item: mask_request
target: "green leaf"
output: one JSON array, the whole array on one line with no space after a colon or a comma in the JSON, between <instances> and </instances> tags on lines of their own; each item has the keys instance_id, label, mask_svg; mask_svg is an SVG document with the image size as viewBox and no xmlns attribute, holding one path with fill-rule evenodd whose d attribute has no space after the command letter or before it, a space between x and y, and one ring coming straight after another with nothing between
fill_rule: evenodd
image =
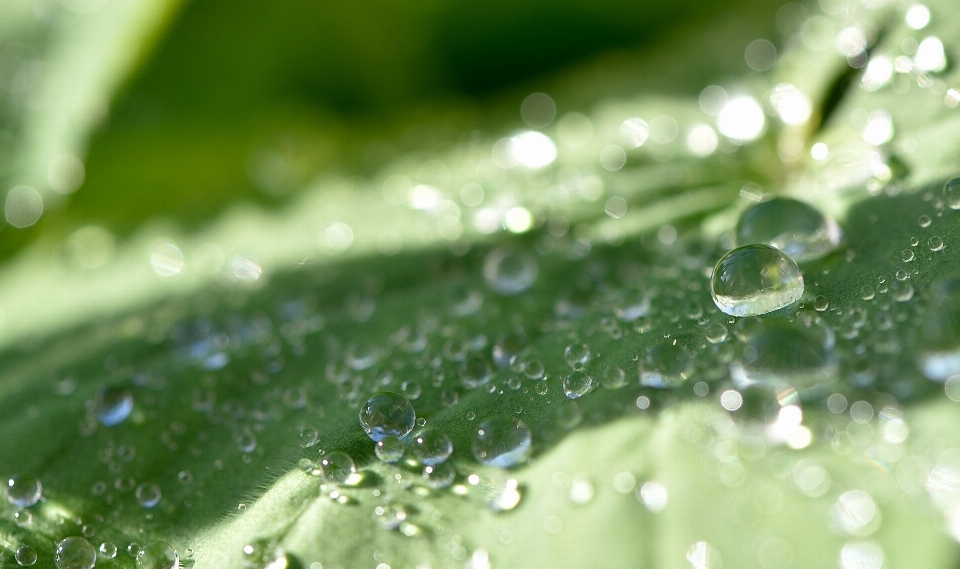
<instances>
[{"instance_id":1,"label":"green leaf","mask_svg":"<svg viewBox=\"0 0 960 569\"><path fill-rule=\"evenodd\" d=\"M739 147L725 139L710 157L695 157L685 141L691 127L711 122L693 98L653 92L580 106L585 116L567 116L544 130L558 145L557 161L546 169L496 166L497 137L478 137L431 155L409 154L370 176L323 175L277 210L237 206L203 228L182 234L170 224L149 225L120 243L102 228L86 227L56 246L40 241L0 269L0 297L6 321L0 331L0 474L32 473L43 482L45 501L31 508L32 523L18 526L12 505L0 505L0 562L9 564L23 543L37 549L40 565L51 565L57 541L74 534L119 545L117 566L134 566L125 546L165 540L195 567L272 566L332 567L564 566L711 567L715 555L728 567L829 567L858 547L881 547L886 567L955 567L956 442L960 436L953 400L918 370L936 282L953 274L960 252L960 223L939 197L956 137L929 136L958 119L942 98L958 76L955 67L935 76L897 75L892 87L867 94L832 50L833 32L825 48L815 36L789 40L773 72L745 76L739 89L757 96L784 80L804 88L820 118L792 129L769 117L766 136ZM738 212L756 192L797 194L838 216L847 238L838 252L802 266L806 289L799 303L762 317L734 320L718 311L710 295L708 274L725 249ZM457 477L448 488L432 488L416 464L381 464L357 419L359 405L381 389L406 393L422 419L452 438ZM521 419L533 432L533 458L511 470L478 465L470 450L479 423L501 414ZM781 346L782 370L767 386L744 388L731 371L748 350L751 326L799 329L797 343ZM635 68L643 78L681 64L704 37L725 57L741 57L720 24L707 24L667 39ZM677 139L626 150L625 167L601 167L625 119L668 116L677 123ZM538 270L534 284L517 295L500 295L490 276L491 251L521 251ZM872 53L895 53L907 33L894 11L865 11L816 22L884 30ZM98 392L109 386L130 390L134 403L130 417L112 428L96 420ZM822 325L833 335L828 363L814 369L796 363L808 328ZM889 112L896 135L877 147L864 140L857 122L875 108ZM319 462L335 451L349 453L360 475L341 485L322 478ZM563 390L584 345L589 351L584 370L601 385L574 401ZM640 384L638 373L687 368L672 390ZM952 39L960 22L938 3L928 33ZM492 348L509 335L519 352L513 365L497 366ZM490 368L490 380L474 388L463 381L468 361ZM583 70L559 78L557 100L575 97ZM163 496L154 508L140 505L135 488L157 484ZM471 182L483 186L483 202L461 198L460 188ZM721 393L737 391L748 401L742 410L720 403ZM826 160L807 158L815 141L828 145ZM309 428L319 432L316 446L298 445ZM518 233L486 231L485 217ZM782 419L764 419L764 404Z\"/></svg>"}]
</instances>

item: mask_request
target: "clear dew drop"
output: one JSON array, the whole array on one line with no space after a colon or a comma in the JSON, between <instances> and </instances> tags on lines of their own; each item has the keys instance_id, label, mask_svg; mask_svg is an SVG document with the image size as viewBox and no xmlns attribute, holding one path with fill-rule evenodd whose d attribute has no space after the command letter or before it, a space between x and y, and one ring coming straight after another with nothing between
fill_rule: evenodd
<instances>
[{"instance_id":1,"label":"clear dew drop","mask_svg":"<svg viewBox=\"0 0 960 569\"><path fill-rule=\"evenodd\" d=\"M126 420L130 415L133 409L134 403L133 397L129 389L118 387L106 387L98 391L95 402L95 409L97 420L103 425L107 427L112 427L120 424Z\"/></svg>"},{"instance_id":2,"label":"clear dew drop","mask_svg":"<svg viewBox=\"0 0 960 569\"><path fill-rule=\"evenodd\" d=\"M722 257L715 268L711 281L711 294L718 308L728 315L741 317L763 315L794 303L802 296L804 289L803 277L795 261L779 250L767 245L753 244L734 249Z\"/></svg>"},{"instance_id":3,"label":"clear dew drop","mask_svg":"<svg viewBox=\"0 0 960 569\"><path fill-rule=\"evenodd\" d=\"M569 399L578 399L588 394L594 389L596 384L593 378L582 371L574 371L565 378L562 385L564 393Z\"/></svg>"},{"instance_id":4,"label":"clear dew drop","mask_svg":"<svg viewBox=\"0 0 960 569\"><path fill-rule=\"evenodd\" d=\"M391 392L380 392L369 399L362 407L359 414L361 425L369 437L376 442L382 440L385 436L390 435L402 438L411 432L416 422L415 410L408 400L399 394Z\"/></svg>"},{"instance_id":5,"label":"clear dew drop","mask_svg":"<svg viewBox=\"0 0 960 569\"><path fill-rule=\"evenodd\" d=\"M929 215L923 214L918 217L918 225L922 228L926 228L931 225L932 221Z\"/></svg>"},{"instance_id":6,"label":"clear dew drop","mask_svg":"<svg viewBox=\"0 0 960 569\"><path fill-rule=\"evenodd\" d=\"M722 324L718 323L714 323L708 325L704 330L705 338L712 344L719 344L725 341L728 336L728 329Z\"/></svg>"},{"instance_id":7,"label":"clear dew drop","mask_svg":"<svg viewBox=\"0 0 960 569\"><path fill-rule=\"evenodd\" d=\"M434 466L442 463L447 460L453 451L453 445L449 437L443 432L437 429L431 428L425 430L414 437L410 446L412 454L421 465L428 466Z\"/></svg>"},{"instance_id":8,"label":"clear dew drop","mask_svg":"<svg viewBox=\"0 0 960 569\"><path fill-rule=\"evenodd\" d=\"M399 461L403 458L405 451L405 444L399 437L392 435L387 435L375 443L375 454L380 461L387 463L394 463Z\"/></svg>"},{"instance_id":9,"label":"clear dew drop","mask_svg":"<svg viewBox=\"0 0 960 569\"><path fill-rule=\"evenodd\" d=\"M742 213L736 229L736 245L766 244L781 250L798 262L805 262L825 256L837 248L841 242L843 234L838 225L831 219L809 204L789 198L777 197L754 205Z\"/></svg>"},{"instance_id":10,"label":"clear dew drop","mask_svg":"<svg viewBox=\"0 0 960 569\"><path fill-rule=\"evenodd\" d=\"M940 382L944 382L954 375L960 374L960 277L952 277L937 282L931 287L929 306L922 330L922 339L918 361L921 370L928 379Z\"/></svg>"},{"instance_id":11,"label":"clear dew drop","mask_svg":"<svg viewBox=\"0 0 960 569\"><path fill-rule=\"evenodd\" d=\"M72 536L60 541L57 546L55 554L55 562L57 569L92 569L96 563L97 554L95 549L86 539L76 536Z\"/></svg>"},{"instance_id":12,"label":"clear dew drop","mask_svg":"<svg viewBox=\"0 0 960 569\"><path fill-rule=\"evenodd\" d=\"M495 292L502 295L515 295L523 292L532 287L538 277L538 268L536 259L529 252L509 246L503 246L495 249L488 253L483 263L483 277L488 287Z\"/></svg>"},{"instance_id":13,"label":"clear dew drop","mask_svg":"<svg viewBox=\"0 0 960 569\"><path fill-rule=\"evenodd\" d=\"M31 566L35 564L37 560L37 553L31 546L20 546L15 553L15 559L20 566Z\"/></svg>"},{"instance_id":14,"label":"clear dew drop","mask_svg":"<svg viewBox=\"0 0 960 569\"><path fill-rule=\"evenodd\" d=\"M7 480L6 487L6 495L9 502L15 506L22 508L27 508L34 505L41 499L42 493L42 486L39 480L32 476L26 475L18 475Z\"/></svg>"},{"instance_id":15,"label":"clear dew drop","mask_svg":"<svg viewBox=\"0 0 960 569\"><path fill-rule=\"evenodd\" d=\"M333 451L324 455L320 462L321 469L325 480L329 482L339 484L347 482L356 472L355 464L352 458L344 452L338 451Z\"/></svg>"},{"instance_id":16,"label":"clear dew drop","mask_svg":"<svg viewBox=\"0 0 960 569\"><path fill-rule=\"evenodd\" d=\"M302 430L299 435L299 445L303 448L309 448L315 446L318 440L318 433L316 429L310 428L309 427Z\"/></svg>"},{"instance_id":17,"label":"clear dew drop","mask_svg":"<svg viewBox=\"0 0 960 569\"><path fill-rule=\"evenodd\" d=\"M503 468L508 468L524 462L530 454L532 441L531 431L522 421L506 416L499 416L487 420L480 424L474 436L472 447L473 455L481 464Z\"/></svg>"},{"instance_id":18,"label":"clear dew drop","mask_svg":"<svg viewBox=\"0 0 960 569\"><path fill-rule=\"evenodd\" d=\"M100 557L107 559L112 559L116 557L118 550L117 546L110 542L104 542L100 544L98 549Z\"/></svg>"},{"instance_id":19,"label":"clear dew drop","mask_svg":"<svg viewBox=\"0 0 960 569\"><path fill-rule=\"evenodd\" d=\"M527 345L526 339L521 334L507 334L499 337L492 349L492 356L495 365L502 368L509 366L514 359Z\"/></svg>"},{"instance_id":20,"label":"clear dew drop","mask_svg":"<svg viewBox=\"0 0 960 569\"><path fill-rule=\"evenodd\" d=\"M681 343L668 342L652 346L642 357L639 364L639 374L640 384L644 386L664 389L676 387L682 384L687 380L692 369L694 361L692 356Z\"/></svg>"},{"instance_id":21,"label":"clear dew drop","mask_svg":"<svg viewBox=\"0 0 960 569\"><path fill-rule=\"evenodd\" d=\"M136 487L135 495L137 501L143 508L152 508L158 505L161 499L162 495L161 489L158 485L150 483L143 483Z\"/></svg>"},{"instance_id":22,"label":"clear dew drop","mask_svg":"<svg viewBox=\"0 0 960 569\"><path fill-rule=\"evenodd\" d=\"M905 263L912 262L915 258L914 252L910 249L906 249L902 251L901 260Z\"/></svg>"},{"instance_id":23,"label":"clear dew drop","mask_svg":"<svg viewBox=\"0 0 960 569\"><path fill-rule=\"evenodd\" d=\"M433 489L441 489L446 488L452 485L456 477L456 471L448 461L440 464L425 466L422 475L424 482Z\"/></svg>"},{"instance_id":24,"label":"clear dew drop","mask_svg":"<svg viewBox=\"0 0 960 569\"><path fill-rule=\"evenodd\" d=\"M622 368L615 366L608 366L600 373L600 383L603 388L612 390L622 388L626 383L626 373Z\"/></svg>"},{"instance_id":25,"label":"clear dew drop","mask_svg":"<svg viewBox=\"0 0 960 569\"><path fill-rule=\"evenodd\" d=\"M564 351L564 359L571 367L576 368L581 367L590 361L591 355L591 350L586 344L580 343L576 343L567 346Z\"/></svg>"},{"instance_id":26,"label":"clear dew drop","mask_svg":"<svg viewBox=\"0 0 960 569\"><path fill-rule=\"evenodd\" d=\"M929 249L934 252L940 251L944 249L944 243L941 237L937 236L933 236L928 239L927 245Z\"/></svg>"},{"instance_id":27,"label":"clear dew drop","mask_svg":"<svg viewBox=\"0 0 960 569\"><path fill-rule=\"evenodd\" d=\"M161 541L152 541L145 544L138 552L136 558L136 563L137 569L178 569L180 566L179 556L176 550L170 545Z\"/></svg>"},{"instance_id":28,"label":"clear dew drop","mask_svg":"<svg viewBox=\"0 0 960 569\"><path fill-rule=\"evenodd\" d=\"M946 182L943 188L943 195L946 205L951 209L956 210L960 210L960 177L956 177Z\"/></svg>"}]
</instances>

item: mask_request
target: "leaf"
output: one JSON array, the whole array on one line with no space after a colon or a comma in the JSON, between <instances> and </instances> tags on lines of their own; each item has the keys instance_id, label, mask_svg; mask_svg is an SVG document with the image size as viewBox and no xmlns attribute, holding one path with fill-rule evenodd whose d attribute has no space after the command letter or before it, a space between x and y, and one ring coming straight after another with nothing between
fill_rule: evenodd
<instances>
[{"instance_id":1,"label":"leaf","mask_svg":"<svg viewBox=\"0 0 960 569\"><path fill-rule=\"evenodd\" d=\"M673 116L680 132L706 121L694 100L651 95L603 103L587 113L594 134L584 145L567 144L563 123L544 130L559 143L558 161L547 170L496 167L489 157L495 138L467 142L443 155L443 168L414 156L394 162L376 178L321 177L281 212L237 207L204 230L182 235L169 226L148 227L118 246L104 230L75 235L55 251L41 243L3 268L4 327L0 390L0 466L42 479L46 501L32 508L32 525L16 526L12 506L2 505L3 563L25 542L49 565L58 540L81 534L120 545L118 564L132 566L125 545L167 540L195 567L280 566L570 566L705 567L718 555L726 567L836 566L844 548L876 563L878 543L888 566L954 567L955 442L960 434L952 402L917 369L935 284L956 266L960 225L939 197L947 160L885 157L890 149L855 140L842 118L874 98L856 91L842 96L818 131L800 132L770 124L766 139L694 158L683 139L631 149L622 170L597 166L625 118ZM732 321L711 300L708 277L745 196L757 187L801 194L840 215L846 238L842 251L803 266L806 290L799 304L769 315ZM358 406L383 389L406 393L427 425L451 436L457 477L449 488L430 488L418 466L381 464L357 421ZM769 389L750 390L734 382L729 366L742 358L751 326L818 326L820 321L836 336L828 366L787 368ZM479 466L469 450L479 422L501 414L522 419L534 434L533 460L511 470ZM517 295L500 295L490 273L491 252L522 251L538 269L532 288ZM96 421L97 393L107 385L129 390L135 403L130 417L113 428ZM891 111L899 138L956 116L941 100L937 109ZM345 485L323 480L317 462L338 450L356 460L360 476ZM800 156L780 161L785 135L800 136L803 150L818 139L845 151L822 163ZM586 371L602 385L572 401L562 386L585 348ZM671 390L641 385L637 373L680 366L690 378ZM515 365L497 366L491 348L509 334L519 353ZM477 388L463 382L466 360L486 363L492 378ZM158 484L163 496L152 509L138 505L135 487ZM482 204L457 203L461 186L472 181L483 185ZM727 411L718 399L733 390L758 408ZM484 215L522 235L485 233ZM811 84L826 86L837 67L827 60ZM315 447L297 444L306 428L320 432ZM900 42L893 26L875 51ZM802 334L779 355L804 348ZM643 493L664 488L667 504ZM784 420L763 420L764 404ZM546 379L531 377L539 361ZM945 88L957 71L939 76Z\"/></svg>"}]
</instances>

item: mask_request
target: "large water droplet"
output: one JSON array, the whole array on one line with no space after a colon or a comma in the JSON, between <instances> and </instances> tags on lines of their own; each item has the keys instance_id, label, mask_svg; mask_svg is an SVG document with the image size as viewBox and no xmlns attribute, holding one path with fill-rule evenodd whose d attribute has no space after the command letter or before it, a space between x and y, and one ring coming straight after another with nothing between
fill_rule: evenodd
<instances>
[{"instance_id":1,"label":"large water droplet","mask_svg":"<svg viewBox=\"0 0 960 569\"><path fill-rule=\"evenodd\" d=\"M58 569L91 569L95 566L97 555L95 548L85 539L81 537L75 536L66 538L58 543L55 555L55 563Z\"/></svg>"},{"instance_id":2,"label":"large water droplet","mask_svg":"<svg viewBox=\"0 0 960 569\"><path fill-rule=\"evenodd\" d=\"M798 262L805 262L822 257L837 248L842 238L842 232L836 223L809 204L789 198L777 197L752 206L743 212L736 229L736 242L738 246L753 244L766 244L781 250Z\"/></svg>"},{"instance_id":3,"label":"large water droplet","mask_svg":"<svg viewBox=\"0 0 960 569\"><path fill-rule=\"evenodd\" d=\"M39 480L29 475L18 475L7 480L6 489L6 494L10 503L18 507L25 508L29 507L35 504L40 500L42 493L42 486Z\"/></svg>"},{"instance_id":4,"label":"large water droplet","mask_svg":"<svg viewBox=\"0 0 960 569\"><path fill-rule=\"evenodd\" d=\"M797 301L803 295L804 281L798 266L792 259L781 251L768 245L754 244L734 249L722 257L715 268L711 282L711 294L718 308L726 314L740 317L761 315L787 306Z\"/></svg>"},{"instance_id":5,"label":"large water droplet","mask_svg":"<svg viewBox=\"0 0 960 569\"><path fill-rule=\"evenodd\" d=\"M513 295L518 294L530 288L536 280L538 273L537 260L528 252L508 246L493 249L484 260L483 271L484 280L490 289L502 295Z\"/></svg>"},{"instance_id":6,"label":"large water droplet","mask_svg":"<svg viewBox=\"0 0 960 569\"><path fill-rule=\"evenodd\" d=\"M530 429L521 421L505 415L487 420L480 424L473 441L472 450L475 458L482 464L505 468L516 465L526 460L530 452L532 439Z\"/></svg>"},{"instance_id":7,"label":"large water droplet","mask_svg":"<svg viewBox=\"0 0 960 569\"><path fill-rule=\"evenodd\" d=\"M416 417L414 409L407 399L397 393L389 392L380 392L369 399L361 409L359 416L362 427L371 439L377 442L390 435L402 438L411 432L416 422Z\"/></svg>"},{"instance_id":8,"label":"large water droplet","mask_svg":"<svg viewBox=\"0 0 960 569\"><path fill-rule=\"evenodd\" d=\"M113 387L105 387L99 391L96 397L95 405L96 415L99 422L105 426L110 427L118 425L128 418L132 411L134 401L131 393L127 388Z\"/></svg>"},{"instance_id":9,"label":"large water droplet","mask_svg":"<svg viewBox=\"0 0 960 569\"><path fill-rule=\"evenodd\" d=\"M170 545L161 541L152 541L144 545L137 554L136 559L137 569L178 569L180 566L178 552Z\"/></svg>"},{"instance_id":10,"label":"large water droplet","mask_svg":"<svg viewBox=\"0 0 960 569\"><path fill-rule=\"evenodd\" d=\"M414 438L411 445L411 449L412 453L419 463L426 466L433 466L444 462L453 453L453 446L449 437L443 432L436 429L426 429Z\"/></svg>"}]
</instances>

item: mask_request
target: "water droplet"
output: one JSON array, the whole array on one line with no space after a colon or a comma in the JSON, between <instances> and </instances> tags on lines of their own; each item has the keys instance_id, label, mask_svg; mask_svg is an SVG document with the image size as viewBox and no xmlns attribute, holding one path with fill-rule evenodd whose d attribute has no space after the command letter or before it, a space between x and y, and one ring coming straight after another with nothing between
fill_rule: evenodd
<instances>
[{"instance_id":1,"label":"water droplet","mask_svg":"<svg viewBox=\"0 0 960 569\"><path fill-rule=\"evenodd\" d=\"M770 246L757 244L744 246L729 252L717 263L711 282L711 294L718 308L728 315L741 317L761 315L787 306L797 301L803 294L804 282L798 266L793 260L782 252Z\"/></svg>"},{"instance_id":2,"label":"water droplet","mask_svg":"<svg viewBox=\"0 0 960 569\"><path fill-rule=\"evenodd\" d=\"M303 448L309 448L317 444L318 438L318 433L316 429L308 427L302 430L299 435L299 445Z\"/></svg>"},{"instance_id":3,"label":"water droplet","mask_svg":"<svg viewBox=\"0 0 960 569\"><path fill-rule=\"evenodd\" d=\"M719 323L714 323L707 326L704 331L706 339L712 344L718 344L723 342L727 339L728 333L726 327Z\"/></svg>"},{"instance_id":4,"label":"water droplet","mask_svg":"<svg viewBox=\"0 0 960 569\"><path fill-rule=\"evenodd\" d=\"M55 563L58 569L91 569L95 566L97 553L93 546L84 538L75 536L66 538L58 543L55 555Z\"/></svg>"},{"instance_id":5,"label":"water droplet","mask_svg":"<svg viewBox=\"0 0 960 569\"><path fill-rule=\"evenodd\" d=\"M899 302L907 302L913 297L914 291L913 287L909 282L897 280L892 283L890 289L894 299Z\"/></svg>"},{"instance_id":6,"label":"water droplet","mask_svg":"<svg viewBox=\"0 0 960 569\"><path fill-rule=\"evenodd\" d=\"M586 344L576 343L566 347L564 351L564 357L566 362L575 369L584 365L589 362L591 355L590 349Z\"/></svg>"},{"instance_id":7,"label":"water droplet","mask_svg":"<svg viewBox=\"0 0 960 569\"><path fill-rule=\"evenodd\" d=\"M935 252L943 250L944 246L943 240L938 236L934 236L929 238L928 243L927 243L930 250Z\"/></svg>"},{"instance_id":8,"label":"water droplet","mask_svg":"<svg viewBox=\"0 0 960 569\"><path fill-rule=\"evenodd\" d=\"M107 387L100 390L96 396L95 407L96 415L99 422L105 426L110 427L116 426L128 418L133 409L133 398L131 393L127 388L113 387Z\"/></svg>"},{"instance_id":9,"label":"water droplet","mask_svg":"<svg viewBox=\"0 0 960 569\"><path fill-rule=\"evenodd\" d=\"M605 389L618 389L622 387L626 384L626 373L622 368L615 366L608 366L601 372L600 383Z\"/></svg>"},{"instance_id":10,"label":"water droplet","mask_svg":"<svg viewBox=\"0 0 960 569\"><path fill-rule=\"evenodd\" d=\"M465 388L472 389L487 384L492 376L491 365L481 356L475 355L468 358L460 367L460 379Z\"/></svg>"},{"instance_id":11,"label":"water droplet","mask_svg":"<svg viewBox=\"0 0 960 569\"><path fill-rule=\"evenodd\" d=\"M400 506L393 504L387 504L385 505L379 505L374 508L374 516L380 527L386 530L396 530L407 518L407 512Z\"/></svg>"},{"instance_id":12,"label":"water droplet","mask_svg":"<svg viewBox=\"0 0 960 569\"><path fill-rule=\"evenodd\" d=\"M873 499L867 493L857 490L853 490L844 493L839 496L832 509L832 521L842 530L851 535L864 536L874 532L880 524L880 513Z\"/></svg>"},{"instance_id":13,"label":"water droplet","mask_svg":"<svg viewBox=\"0 0 960 569\"><path fill-rule=\"evenodd\" d=\"M427 485L434 489L441 489L449 487L454 482L456 475L456 471L448 461L440 464L427 466L424 468L422 476Z\"/></svg>"},{"instance_id":14,"label":"water droplet","mask_svg":"<svg viewBox=\"0 0 960 569\"><path fill-rule=\"evenodd\" d=\"M481 464L505 468L519 464L526 460L531 450L532 437L530 430L522 421L506 416L502 416L489 419L481 423L475 434L472 446L473 455Z\"/></svg>"},{"instance_id":15,"label":"water droplet","mask_svg":"<svg viewBox=\"0 0 960 569\"><path fill-rule=\"evenodd\" d=\"M99 552L100 556L106 559L112 559L116 557L118 550L117 546L110 542L103 542L99 547Z\"/></svg>"},{"instance_id":16,"label":"water droplet","mask_svg":"<svg viewBox=\"0 0 960 569\"><path fill-rule=\"evenodd\" d=\"M840 555L840 563L841 569L880 569L884 566L885 558L884 552L881 546L877 543L873 541L852 541L847 543L842 547Z\"/></svg>"},{"instance_id":17,"label":"water droplet","mask_svg":"<svg viewBox=\"0 0 960 569\"><path fill-rule=\"evenodd\" d=\"M492 350L493 363L499 367L507 367L527 344L526 338L519 334L507 334L499 337Z\"/></svg>"},{"instance_id":18,"label":"water droplet","mask_svg":"<svg viewBox=\"0 0 960 569\"><path fill-rule=\"evenodd\" d=\"M759 322L744 339L743 351L730 366L731 375L737 386L744 387L756 384L766 385L774 389L789 385L804 393L816 391L829 384L836 374L837 366L834 350L835 338L834 332L817 317L808 324L800 322L772 321Z\"/></svg>"},{"instance_id":19,"label":"water droplet","mask_svg":"<svg viewBox=\"0 0 960 569\"><path fill-rule=\"evenodd\" d=\"M902 251L901 258L904 263L908 263L913 261L915 257L914 252L910 249L906 249Z\"/></svg>"},{"instance_id":20,"label":"water droplet","mask_svg":"<svg viewBox=\"0 0 960 569\"><path fill-rule=\"evenodd\" d=\"M415 400L419 398L422 392L422 388L419 382L411 380L406 380L401 385L401 392L404 397L409 400Z\"/></svg>"},{"instance_id":21,"label":"water droplet","mask_svg":"<svg viewBox=\"0 0 960 569\"><path fill-rule=\"evenodd\" d=\"M332 483L344 483L355 474L356 470L355 464L352 458L344 452L338 451L334 451L324 455L321 461L321 466L325 480Z\"/></svg>"},{"instance_id":22,"label":"water droplet","mask_svg":"<svg viewBox=\"0 0 960 569\"><path fill-rule=\"evenodd\" d=\"M145 508L153 508L160 502L162 494L159 485L145 483L139 485L136 489L135 495L138 503Z\"/></svg>"},{"instance_id":23,"label":"water droplet","mask_svg":"<svg viewBox=\"0 0 960 569\"><path fill-rule=\"evenodd\" d=\"M407 399L400 395L392 392L380 392L369 399L361 409L359 417L362 427L371 439L377 442L387 435L391 435L402 438L411 432L415 424L416 418L414 409Z\"/></svg>"},{"instance_id":24,"label":"water droplet","mask_svg":"<svg viewBox=\"0 0 960 569\"><path fill-rule=\"evenodd\" d=\"M918 217L918 223L921 228L926 228L931 225L932 221L929 215L923 214Z\"/></svg>"},{"instance_id":25,"label":"water droplet","mask_svg":"<svg viewBox=\"0 0 960 569\"><path fill-rule=\"evenodd\" d=\"M932 380L943 382L954 375L960 374L960 277L951 277L938 282L933 285L930 296L930 307L922 329L923 341L921 345L920 366L925 376Z\"/></svg>"},{"instance_id":26,"label":"water droplet","mask_svg":"<svg viewBox=\"0 0 960 569\"><path fill-rule=\"evenodd\" d=\"M379 359L380 355L380 349L374 344L363 340L352 342L347 348L344 361L349 368L359 371L368 369L375 365Z\"/></svg>"},{"instance_id":27,"label":"water droplet","mask_svg":"<svg viewBox=\"0 0 960 569\"><path fill-rule=\"evenodd\" d=\"M713 546L708 543L701 541L691 545L687 552L686 556L693 569L720 569L722 566L722 560L719 553Z\"/></svg>"},{"instance_id":28,"label":"water droplet","mask_svg":"<svg viewBox=\"0 0 960 569\"><path fill-rule=\"evenodd\" d=\"M405 445L401 439L393 435L386 435L375 443L375 453L379 460L388 463L394 463L402 459L405 451Z\"/></svg>"},{"instance_id":29,"label":"water droplet","mask_svg":"<svg viewBox=\"0 0 960 569\"><path fill-rule=\"evenodd\" d=\"M485 258L483 268L483 277L488 287L495 292L504 295L515 295L523 292L530 288L536 280L538 273L537 260L528 252L508 246L504 246L492 250Z\"/></svg>"},{"instance_id":30,"label":"water droplet","mask_svg":"<svg viewBox=\"0 0 960 569\"><path fill-rule=\"evenodd\" d=\"M594 389L595 383L592 377L582 371L574 371L563 380L563 389L566 396L571 399L576 399L584 396Z\"/></svg>"},{"instance_id":31,"label":"water droplet","mask_svg":"<svg viewBox=\"0 0 960 569\"><path fill-rule=\"evenodd\" d=\"M42 486L39 480L29 475L19 475L8 479L6 487L6 493L8 501L15 506L22 508L27 508L34 505L41 499L42 493Z\"/></svg>"},{"instance_id":32,"label":"water droplet","mask_svg":"<svg viewBox=\"0 0 960 569\"><path fill-rule=\"evenodd\" d=\"M814 309L819 312L826 311L829 306L829 300L824 296L820 295L815 298L814 303Z\"/></svg>"},{"instance_id":33,"label":"water droplet","mask_svg":"<svg viewBox=\"0 0 960 569\"><path fill-rule=\"evenodd\" d=\"M656 345L649 349L641 360L639 366L639 375L641 385L658 388L670 388L678 386L687 380L693 365L693 358L686 348L679 343L670 342Z\"/></svg>"},{"instance_id":34,"label":"water droplet","mask_svg":"<svg viewBox=\"0 0 960 569\"><path fill-rule=\"evenodd\" d=\"M805 262L822 257L836 249L839 245L842 238L842 232L836 223L809 204L789 198L778 197L756 204L743 212L736 228L736 243L738 247L755 244L765 244L779 249L798 262Z\"/></svg>"},{"instance_id":35,"label":"water droplet","mask_svg":"<svg viewBox=\"0 0 960 569\"><path fill-rule=\"evenodd\" d=\"M35 564L37 560L37 553L31 546L20 546L15 553L15 558L18 564L22 566L31 566Z\"/></svg>"},{"instance_id":36,"label":"water droplet","mask_svg":"<svg viewBox=\"0 0 960 569\"><path fill-rule=\"evenodd\" d=\"M14 520L17 526L24 528L29 527L32 523L32 513L25 511L19 511L14 513Z\"/></svg>"},{"instance_id":37,"label":"water droplet","mask_svg":"<svg viewBox=\"0 0 960 569\"><path fill-rule=\"evenodd\" d=\"M137 569L178 569L180 566L178 552L170 545L161 541L151 541L144 545L137 554L136 559Z\"/></svg>"},{"instance_id":38,"label":"water droplet","mask_svg":"<svg viewBox=\"0 0 960 569\"><path fill-rule=\"evenodd\" d=\"M943 188L944 201L949 208L955 210L960 210L960 177L956 177L946 182Z\"/></svg>"},{"instance_id":39,"label":"water droplet","mask_svg":"<svg viewBox=\"0 0 960 569\"><path fill-rule=\"evenodd\" d=\"M449 437L443 432L436 429L427 429L416 436L413 440L411 446L412 453L419 463L426 466L433 466L444 462L453 453L453 446Z\"/></svg>"}]
</instances>

